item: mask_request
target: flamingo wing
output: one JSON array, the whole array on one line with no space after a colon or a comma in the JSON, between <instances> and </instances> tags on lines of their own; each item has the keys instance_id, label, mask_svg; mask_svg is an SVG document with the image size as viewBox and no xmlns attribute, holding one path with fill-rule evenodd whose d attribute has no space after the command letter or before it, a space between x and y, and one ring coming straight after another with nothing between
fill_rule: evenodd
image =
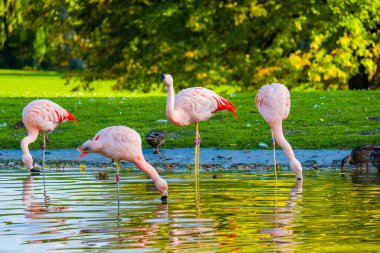
<instances>
[{"instance_id":1,"label":"flamingo wing","mask_svg":"<svg viewBox=\"0 0 380 253\"><path fill-rule=\"evenodd\" d=\"M201 87L195 87L182 90L176 95L175 100L175 109L181 111L182 117L187 117L188 123L204 121L210 118L215 112L222 110L230 110L237 119L236 112L236 107L230 102L209 89Z\"/></svg>"},{"instance_id":2,"label":"flamingo wing","mask_svg":"<svg viewBox=\"0 0 380 253\"><path fill-rule=\"evenodd\" d=\"M92 142L99 146L98 153L117 161L122 160L130 161L138 155L142 154L141 138L139 134L134 130L125 126L111 126L113 127L108 127L101 130L96 134L92 140Z\"/></svg>"}]
</instances>

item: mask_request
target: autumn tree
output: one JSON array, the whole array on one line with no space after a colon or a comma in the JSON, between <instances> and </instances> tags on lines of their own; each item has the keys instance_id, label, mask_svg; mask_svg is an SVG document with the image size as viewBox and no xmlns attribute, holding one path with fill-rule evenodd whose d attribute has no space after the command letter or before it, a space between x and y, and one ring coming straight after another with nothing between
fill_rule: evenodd
<instances>
[{"instance_id":1,"label":"autumn tree","mask_svg":"<svg viewBox=\"0 0 380 253\"><path fill-rule=\"evenodd\" d=\"M69 72L68 77L80 78L87 86L96 79L116 79L114 89L133 89L148 91L159 85L159 78L162 73L173 73L177 87L223 85L236 86L243 90L254 90L268 82L281 82L294 89L326 89L379 88L380 42L380 0L320 0L302 1L294 0L284 1L274 0L210 1L190 0L174 1L134 0L126 1L118 0L92 1L88 0L42 1L30 1L27 8L33 10L34 15L23 15L23 22L28 23L35 36L33 45L42 49L44 43L47 51L42 54L34 53L33 57L43 63L50 56L50 62L57 62L61 68L67 68L70 60L79 59L85 63L85 69L80 72Z\"/></svg>"}]
</instances>

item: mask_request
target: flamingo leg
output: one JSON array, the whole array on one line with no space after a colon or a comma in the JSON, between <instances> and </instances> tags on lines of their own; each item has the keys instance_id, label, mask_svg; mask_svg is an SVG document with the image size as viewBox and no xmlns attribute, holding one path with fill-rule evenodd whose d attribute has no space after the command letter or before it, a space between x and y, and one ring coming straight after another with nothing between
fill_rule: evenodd
<instances>
[{"instance_id":1,"label":"flamingo leg","mask_svg":"<svg viewBox=\"0 0 380 253\"><path fill-rule=\"evenodd\" d=\"M369 172L369 164L370 163L366 162L366 169L367 175Z\"/></svg>"},{"instance_id":2,"label":"flamingo leg","mask_svg":"<svg viewBox=\"0 0 380 253\"><path fill-rule=\"evenodd\" d=\"M44 175L45 167L45 160L46 148L46 144L47 140L46 133L43 133L43 144L42 148L43 152L42 157L42 170L43 178L44 194L46 195L45 178L45 173Z\"/></svg>"},{"instance_id":3,"label":"flamingo leg","mask_svg":"<svg viewBox=\"0 0 380 253\"><path fill-rule=\"evenodd\" d=\"M201 140L199 132L198 123L198 122L195 123L196 127L196 137L194 142L195 144L195 174L198 175L199 175L200 163L200 157L199 159L200 153L200 144Z\"/></svg>"},{"instance_id":4,"label":"flamingo leg","mask_svg":"<svg viewBox=\"0 0 380 253\"><path fill-rule=\"evenodd\" d=\"M117 161L116 164L116 176L117 188L117 192L118 208L118 217L120 213L120 192L119 185L120 177L119 173L120 167L120 161Z\"/></svg>"},{"instance_id":5,"label":"flamingo leg","mask_svg":"<svg viewBox=\"0 0 380 253\"><path fill-rule=\"evenodd\" d=\"M276 188L277 186L277 170L276 155L276 141L273 134L273 130L271 131L272 137L272 146L273 150L274 166L274 172L275 176Z\"/></svg>"}]
</instances>

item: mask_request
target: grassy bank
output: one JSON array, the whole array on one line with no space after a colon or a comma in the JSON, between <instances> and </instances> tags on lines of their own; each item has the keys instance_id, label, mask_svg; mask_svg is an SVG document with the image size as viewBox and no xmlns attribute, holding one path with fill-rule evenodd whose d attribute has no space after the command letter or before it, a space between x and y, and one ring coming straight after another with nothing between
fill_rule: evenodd
<instances>
[{"instance_id":1,"label":"grassy bank","mask_svg":"<svg viewBox=\"0 0 380 253\"><path fill-rule=\"evenodd\" d=\"M47 97L73 113L78 120L78 124L67 122L59 126L50 136L49 148L74 148L93 136L100 129L108 126L122 124L135 129L144 137L150 130L157 129L165 130L168 136L164 147L169 148L192 147L194 139L194 126L180 127L174 126L169 123L163 123L159 120L166 119L165 112L166 95L141 95L137 96L125 93L114 94L108 90L108 86L103 83L103 98L98 95L102 93L98 90L96 97L86 94L72 93L68 90L59 90L62 84L57 73L41 76L34 79L27 75L24 80L11 73L6 75L0 75L0 149L19 148L19 143L25 135L25 128L14 128L14 124L21 120L21 113L24 106L37 97L35 87L23 87L22 83L36 84L39 88L47 93L38 97L43 98ZM380 122L375 118L380 116L380 91L340 91L338 92L291 92L292 106L289 118L284 123L285 135L293 147L297 149L347 149L359 144L380 144ZM259 143L266 143L270 147L270 132L269 128L259 115L253 101L255 93L238 93L234 95L225 94L238 108L239 121L235 121L231 113L219 112L208 121L200 123L200 128L202 139L202 147L224 148L231 149L260 149ZM40 148L42 139L38 143L32 144L31 149Z\"/></svg>"}]
</instances>

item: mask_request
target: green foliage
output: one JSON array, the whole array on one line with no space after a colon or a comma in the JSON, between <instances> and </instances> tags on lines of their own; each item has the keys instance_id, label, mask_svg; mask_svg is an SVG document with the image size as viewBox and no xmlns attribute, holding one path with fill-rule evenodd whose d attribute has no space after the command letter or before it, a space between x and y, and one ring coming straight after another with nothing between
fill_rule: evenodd
<instances>
[{"instance_id":1,"label":"green foliage","mask_svg":"<svg viewBox=\"0 0 380 253\"><path fill-rule=\"evenodd\" d=\"M91 19L77 26L79 35L93 42L90 46L77 47L87 55L86 61L90 67L84 72L87 79L111 76L118 79L117 87L126 87L132 89L149 90L151 84L156 82L160 73L167 72L173 73L177 80L181 80L179 87L191 86L200 84L204 86L226 84L240 86L244 90L260 86L264 83L277 81L302 89L330 89L347 88L348 81L359 72L359 67L363 65L368 77L374 84L378 77L379 39L378 27L379 21L379 1L315 1L307 5L299 1L269 1L260 2L244 1L237 2L199 1L183 1L179 3L150 1L134 1L132 5L126 6L122 1L102 2L97 3L82 1L78 12Z\"/></svg>"},{"instance_id":2,"label":"green foliage","mask_svg":"<svg viewBox=\"0 0 380 253\"><path fill-rule=\"evenodd\" d=\"M126 89L146 92L152 89L160 89L159 76L163 73L171 73L178 82L178 88L199 85L208 87L223 85L238 87L241 91L254 90L265 83L281 82L299 90L347 89L349 82L366 82L373 88L379 88L380 68L379 63L380 53L380 1L366 0L315 0L306 2L293 0L287 1L272 0L258 1L201 1L197 0L177 1L130 0L127 4L122 0L106 1L74 0L55 1L21 1L13 0L14 3L23 3L24 8L19 8L17 13L26 14L21 21L23 29L28 29L33 32L34 60L44 65L65 68L69 67L69 60L80 59L87 65L83 72L71 72L66 78L76 77L87 85L94 80L105 79L117 80L113 89ZM11 18L18 21L16 13Z\"/></svg>"}]
</instances>

